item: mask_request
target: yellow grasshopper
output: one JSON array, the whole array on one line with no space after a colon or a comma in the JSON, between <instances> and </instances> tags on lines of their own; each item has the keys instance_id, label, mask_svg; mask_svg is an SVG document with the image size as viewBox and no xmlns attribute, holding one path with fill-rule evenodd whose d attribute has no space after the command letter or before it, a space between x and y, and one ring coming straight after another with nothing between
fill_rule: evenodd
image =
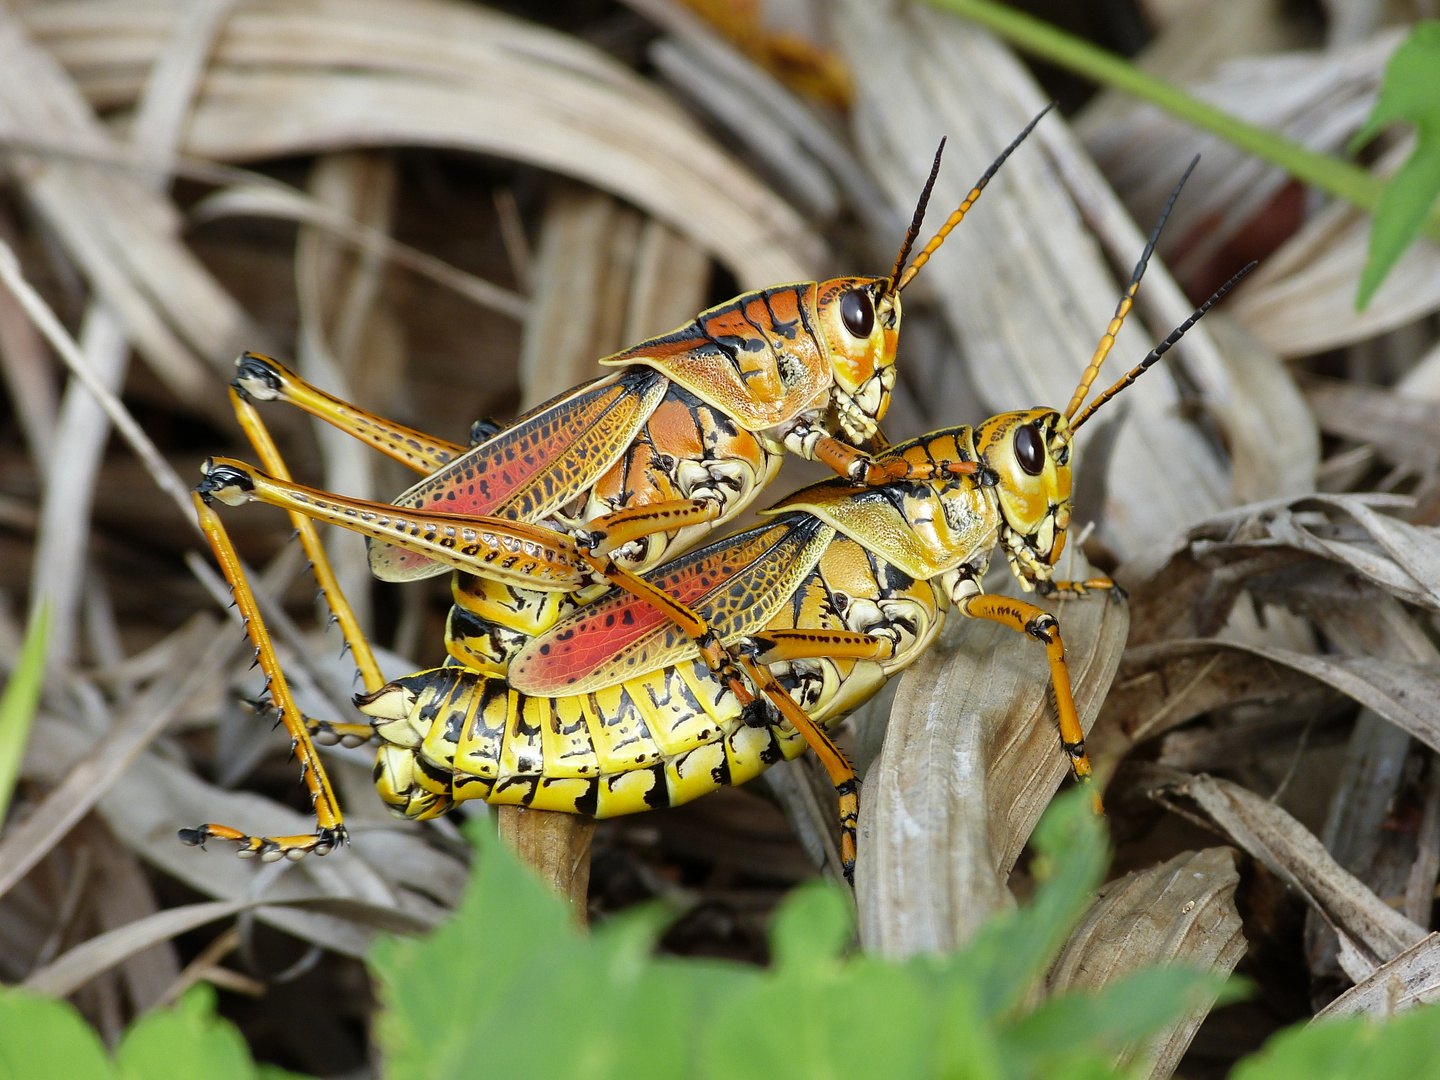
<instances>
[{"instance_id":1,"label":"yellow grasshopper","mask_svg":"<svg viewBox=\"0 0 1440 1080\"><path fill-rule=\"evenodd\" d=\"M989 167L942 227L907 266L941 160L936 158L890 275L784 285L748 292L701 314L684 326L600 361L616 371L570 390L503 428L477 423L468 449L385 420L312 387L272 358L242 355L230 398L266 471L223 458L215 464L252 473L248 497L289 509L313 564L324 559L310 519L333 523L368 536L372 571L382 579L401 582L455 569L457 659L503 671L511 643L552 621L585 590L616 584L660 607L695 640L705 661L743 700L754 701L743 678L702 618L637 575L684 550L746 509L774 478L787 451L826 463L842 477L872 485L906 474L905 460L886 453L879 430L895 381L902 291L972 207L993 175L1045 114L1042 110ZM389 505L356 501L295 485L253 404L265 401L289 401L426 476ZM380 673L332 576L319 581L351 647L367 690L379 687Z\"/></svg>"},{"instance_id":2,"label":"yellow grasshopper","mask_svg":"<svg viewBox=\"0 0 1440 1080\"><path fill-rule=\"evenodd\" d=\"M1114 589L1110 580L1052 581L1070 521L1072 437L1097 409L1157 361L1250 267L1232 279L1121 380L1080 411L1130 307L1177 185L1082 380L1064 411L1042 408L1000 414L975 427L952 427L889 449L905 473L875 487L835 479L810 486L767 511L771 522L724 539L641 575L648 586L684 604L704 620L770 709L753 710L703 658L695 641L661 609L631 590L615 590L551 620L511 648L505 671L463 662L453 644L447 664L368 690L356 703L373 722L347 731L381 738L374 777L384 800L405 817L432 817L469 798L606 817L684 802L726 784L739 783L810 745L826 765L840 800L844 870L853 869L857 794L853 770L825 731L924 651L950 608L1031 634L1045 645L1054 683L1061 739L1078 777L1090 774L1056 619L1031 603L982 592L981 578L998 545L1026 591ZM305 774L316 796L317 833L290 837L251 837L227 826L205 825L181 833L187 843L222 837L265 859L328 851L345 836L335 799L311 753ZM257 476L250 470L214 463L198 490L197 504L224 563L229 546L207 501L243 502L257 496ZM283 715L298 716L242 579L236 591Z\"/></svg>"}]
</instances>

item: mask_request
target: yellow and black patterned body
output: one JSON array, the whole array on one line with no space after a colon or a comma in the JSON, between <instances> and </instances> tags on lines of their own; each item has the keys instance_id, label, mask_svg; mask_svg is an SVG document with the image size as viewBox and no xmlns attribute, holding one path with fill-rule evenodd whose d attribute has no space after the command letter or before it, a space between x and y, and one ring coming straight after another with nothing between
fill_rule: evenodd
<instances>
[{"instance_id":1,"label":"yellow and black patterned body","mask_svg":"<svg viewBox=\"0 0 1440 1080\"><path fill-rule=\"evenodd\" d=\"M404 816L428 818L467 798L607 817L682 803L728 784L742 783L807 746L794 727L772 712L764 724L747 723L740 701L699 659L687 635L642 601L617 590L567 612L514 604L486 583L457 588L447 665L392 682L360 703L382 740L374 775L383 799ZM980 592L979 580L1003 526L994 488L971 475L944 475L925 482L898 482L870 490L834 480L806 488L767 512L773 520L697 550L645 575L648 580L698 611L730 647L780 631L844 631L889 641L889 655L879 660L818 655L768 665L787 694L821 727L830 727L916 658L939 630L948 607ZM973 432L962 426L895 448L900 453L940 461L976 461ZM510 636L492 650L476 646L489 634L456 634L485 620L505 624Z\"/></svg>"}]
</instances>

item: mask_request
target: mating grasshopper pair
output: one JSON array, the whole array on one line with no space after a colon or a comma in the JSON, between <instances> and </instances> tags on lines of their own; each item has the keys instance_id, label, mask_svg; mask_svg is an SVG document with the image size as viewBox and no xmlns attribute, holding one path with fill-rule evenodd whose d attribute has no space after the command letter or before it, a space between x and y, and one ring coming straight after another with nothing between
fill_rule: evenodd
<instances>
[{"instance_id":1,"label":"mating grasshopper pair","mask_svg":"<svg viewBox=\"0 0 1440 1080\"><path fill-rule=\"evenodd\" d=\"M374 774L383 798L406 817L433 817L465 798L608 816L686 801L813 747L828 770L840 798L845 873L854 867L855 774L825 730L921 653L951 606L1041 639L1051 662L1062 740L1078 776L1089 772L1055 619L1030 603L983 594L979 582L998 543L1026 589L1110 589L1110 581L1051 582L1069 521L1071 436L1098 406L1152 365L1225 290L1217 294L1134 370L1076 417L1137 291L1155 235L1067 409L1012 412L889 448L877 432L894 382L901 291L960 220L1037 117L991 167L907 269L939 156L891 275L762 289L704 313L689 325L604 361L622 369L557 398L466 450L376 418L310 387L269 359L243 356L231 400L269 475L237 461L211 461L196 494L197 512L232 587L313 796L318 831L298 837L253 837L219 824L181 831L187 843L222 837L265 859L323 854L345 839L343 820L310 738L382 741ZM298 712L212 501L263 501L289 510L366 683L356 703L373 723L334 726L309 722ZM386 684L328 569L312 520L335 523L371 538L371 566L382 579L403 580L456 569L445 666ZM251 400L288 400L428 475L390 506L340 498L293 484ZM768 511L775 519L662 566L661 561L741 511L774 476L785 449L830 464L843 479L810 486Z\"/></svg>"}]
</instances>

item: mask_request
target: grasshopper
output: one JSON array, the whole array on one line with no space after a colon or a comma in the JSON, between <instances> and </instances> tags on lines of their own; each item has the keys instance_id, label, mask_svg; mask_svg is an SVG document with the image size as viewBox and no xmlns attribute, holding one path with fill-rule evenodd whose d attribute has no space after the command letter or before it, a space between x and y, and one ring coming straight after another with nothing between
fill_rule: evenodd
<instances>
[{"instance_id":1,"label":"grasshopper","mask_svg":"<svg viewBox=\"0 0 1440 1080\"><path fill-rule=\"evenodd\" d=\"M898 475L877 486L838 479L811 485L766 511L770 522L717 541L639 576L650 587L695 610L734 659L766 707L754 711L709 664L686 629L639 591L616 588L541 625L514 649L503 672L450 659L445 665L368 689L355 702L372 723L351 725L344 734L380 737L374 777L383 799L401 816L426 819L469 799L606 817L685 802L727 784L740 783L808 746L816 751L836 788L841 817L843 870L853 873L858 795L854 771L826 730L922 653L949 611L1002 623L1043 643L1051 669L1061 740L1077 779L1091 775L1057 620L1035 604L983 592L981 581L996 546L1003 550L1023 590L1082 595L1098 590L1121 595L1108 578L1063 582L1052 577L1070 524L1071 440L1093 413L1160 359L1254 264L1240 272L1118 382L1080 411L1133 301L1156 240L1188 170L1163 210L1112 319L1065 410L1038 408L1000 414L978 425L950 428L889 448ZM288 716L317 802L318 832L296 837L251 837L227 826L204 825L180 834L190 844L217 837L240 843L240 854L272 859L328 851L345 838L343 823L289 694L243 578L234 577L237 599L249 624L283 718ZM216 463L200 486L195 502L224 566L229 543L207 500L246 501L257 483L253 471Z\"/></svg>"},{"instance_id":2,"label":"grasshopper","mask_svg":"<svg viewBox=\"0 0 1440 1080\"><path fill-rule=\"evenodd\" d=\"M905 459L887 453L879 430L895 381L902 291L965 216L1001 165L1043 117L1042 110L998 157L934 236L907 265L939 167L943 141L892 270L886 277L848 277L755 290L704 312L686 325L600 361L617 371L570 390L503 428L477 423L468 449L387 421L320 391L272 359L248 353L240 358L231 399L267 471L219 458L214 466L249 470L253 482L241 501L254 499L367 535L371 568L380 579L402 582L456 569L451 656L487 670L502 671L515 644L557 618L578 598L617 584L661 608L695 641L705 662L748 704L755 698L705 620L637 575L687 548L746 509L775 476L787 451L825 463L841 476L870 486L913 476ZM284 400L332 424L426 476L388 505L345 499L292 484L252 403ZM332 582L321 582L349 640L359 636ZM378 675L366 646L354 648L368 690Z\"/></svg>"}]
</instances>

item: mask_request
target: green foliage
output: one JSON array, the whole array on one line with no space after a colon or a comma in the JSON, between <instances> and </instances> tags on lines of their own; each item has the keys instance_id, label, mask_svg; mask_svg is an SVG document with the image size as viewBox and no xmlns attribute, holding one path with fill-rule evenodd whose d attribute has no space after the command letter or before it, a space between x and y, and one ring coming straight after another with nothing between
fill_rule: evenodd
<instances>
[{"instance_id":1,"label":"green foliage","mask_svg":"<svg viewBox=\"0 0 1440 1080\"><path fill-rule=\"evenodd\" d=\"M116 1076L99 1038L77 1011L67 1004L17 991L0 991L0 1080L49 1080L61 1076L78 1080L111 1080Z\"/></svg>"},{"instance_id":2,"label":"green foliage","mask_svg":"<svg viewBox=\"0 0 1440 1080\"><path fill-rule=\"evenodd\" d=\"M20 657L0 699L0 824L4 820L19 772L43 684L50 619L48 605L42 602L27 629Z\"/></svg>"},{"instance_id":3,"label":"green foliage","mask_svg":"<svg viewBox=\"0 0 1440 1080\"><path fill-rule=\"evenodd\" d=\"M1109 1062L1117 1050L1158 1030L1199 996L1221 990L1214 978L1184 967L1137 974L1097 995L1066 995L1033 1010L1027 1006L1033 990L1090 899L1108 861L1105 838L1084 791L1059 800L1036 832L1037 867L1048 870L1032 904L992 920L969 947L950 957L920 957L902 963L846 952L854 931L849 896L820 882L797 889L778 910L772 929L773 968L765 972L722 963L655 958L651 951L666 914L653 907L607 922L588 937L571 926L565 906L542 889L482 824L473 830L478 850L476 878L455 919L424 941L386 939L370 958L385 1002L378 1032L390 1080L519 1074L724 1080L758 1077L1017 1080L1033 1077L1112 1078Z\"/></svg>"},{"instance_id":4,"label":"green foliage","mask_svg":"<svg viewBox=\"0 0 1440 1080\"><path fill-rule=\"evenodd\" d=\"M1369 252L1357 291L1356 308L1362 311L1398 260L1421 231L1440 193L1440 21L1429 20L1418 23L1388 61L1378 99L1364 128L1351 142L1351 153L1366 145L1389 123L1405 120L1416 128L1417 141L1413 152L1384 188L1376 208L1369 239Z\"/></svg>"},{"instance_id":5,"label":"green foliage","mask_svg":"<svg viewBox=\"0 0 1440 1080\"><path fill-rule=\"evenodd\" d=\"M1239 1063L1231 1075L1231 1080L1430 1080L1440 1077L1440 1007L1424 1006L1408 1010L1382 1024L1358 1017L1294 1027L1276 1035L1259 1053Z\"/></svg>"},{"instance_id":6,"label":"green foliage","mask_svg":"<svg viewBox=\"0 0 1440 1080\"><path fill-rule=\"evenodd\" d=\"M1102 829L1083 791L1058 799L1036 831L1034 868L1040 884L1032 903L991 919L969 945L954 955L895 961L849 951L854 921L848 893L818 882L796 889L779 908L771 930L771 969L653 955L668 913L655 905L610 920L587 936L572 926L567 908L524 869L481 820L470 828L477 850L475 878L454 917L426 939L383 939L370 959L384 1001L376 1036L386 1058L385 1080L468 1080L502 1075L642 1080L1122 1080L1112 1064L1118 1053L1161 1030L1200 999L1235 997L1235 986L1188 967L1136 971L1096 993L1039 998L1037 984L1091 898L1109 857ZM193 988L173 1009L153 1012L132 1024L113 1057L70 1005L15 990L0 990L0 1080L305 1080L275 1067L255 1065L237 1029L214 1014L214 991L205 985ZM1290 1029L1235 1069L1230 1080L1440 1080L1440 1009L1421 1006L1381 1025L1357 1018Z\"/></svg>"},{"instance_id":7,"label":"green foliage","mask_svg":"<svg viewBox=\"0 0 1440 1080\"><path fill-rule=\"evenodd\" d=\"M0 1080L185 1080L307 1080L271 1065L256 1066L240 1033L232 1024L214 1015L215 992L208 984L195 985L171 1010L157 1010L138 1019L125 1034L112 1061L94 1032L70 1004L16 990L0 990Z\"/></svg>"}]
</instances>

